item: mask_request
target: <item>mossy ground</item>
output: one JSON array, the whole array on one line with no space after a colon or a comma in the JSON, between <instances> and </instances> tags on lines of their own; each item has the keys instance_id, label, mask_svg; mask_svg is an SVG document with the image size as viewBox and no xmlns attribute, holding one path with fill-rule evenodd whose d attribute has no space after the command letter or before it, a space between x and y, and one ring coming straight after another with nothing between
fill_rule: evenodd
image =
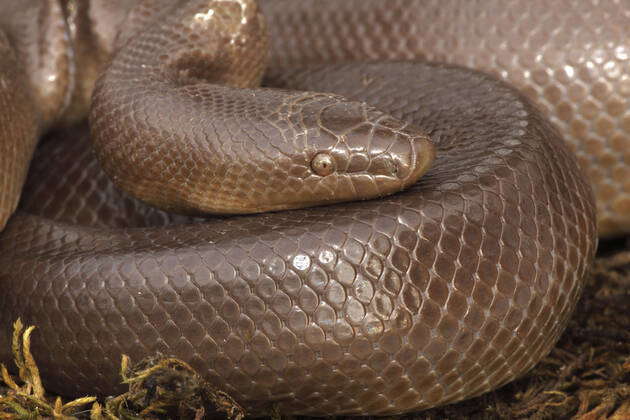
<instances>
[{"instance_id":1,"label":"mossy ground","mask_svg":"<svg viewBox=\"0 0 630 420\"><path fill-rule=\"evenodd\" d=\"M605 419L630 420L630 238L603 243L582 298L567 330L551 353L526 376L495 391L461 403L413 414L385 418L389 420L432 419L575 419L586 420ZM36 365L36 355L30 354L30 337L33 330L17 324L14 332L13 349L19 373L15 379L3 368L4 388L0 388L0 419L165 419L242 418L245 413L230 396L214 388L197 375L188 365L174 359L164 358L148 359L132 367L128 359L123 358L121 364L121 379L129 385L129 391L121 396L98 402L88 397L64 403L61 398L48 395L42 385ZM302 416L293 420L306 420Z\"/></svg>"}]
</instances>

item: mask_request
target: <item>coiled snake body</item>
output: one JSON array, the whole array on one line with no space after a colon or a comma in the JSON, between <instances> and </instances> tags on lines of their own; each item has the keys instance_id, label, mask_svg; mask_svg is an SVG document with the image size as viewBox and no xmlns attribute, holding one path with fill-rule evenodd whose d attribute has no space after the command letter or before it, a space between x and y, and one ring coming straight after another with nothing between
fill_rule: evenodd
<instances>
[{"instance_id":1,"label":"coiled snake body","mask_svg":"<svg viewBox=\"0 0 630 420\"><path fill-rule=\"evenodd\" d=\"M97 85L91 115L92 135L103 169L91 156L82 133L64 131L42 146L31 170L21 205L0 237L0 342L9 343L10 325L17 316L39 327L34 350L50 389L67 394L116 392L121 353L137 360L160 351L186 361L252 412L266 413L275 405L283 413L332 414L382 414L417 410L478 395L522 375L549 351L562 331L577 300L596 247L595 205L589 186L559 134L519 92L487 75L447 65L416 62L362 63L316 66L316 62L430 57L497 70L518 83L519 68L533 80L543 77L534 67L580 37L545 16L574 15L569 8L535 2L490 7L487 2L400 2L266 1L261 4L272 38L266 83L282 89L249 90L263 64L258 58L245 61L248 72L215 76L214 69L229 68L248 35L228 38L228 49L210 54L199 48L207 30L220 32L232 24L211 25L224 11L237 10L238 22L256 20L255 3L243 0L144 2L7 2L3 27L0 97L1 114L0 145L15 156L1 160L6 213L14 206L37 135L55 123L77 120L110 53L120 50ZM558 86L559 69L580 73L580 51L547 65L545 90L553 88L554 121L563 129L566 98L572 111L564 137L587 136L575 121L609 125L611 149L628 144L627 111L613 105L627 98L627 40L619 33L628 14L628 3L610 2L603 12L582 2L583 26L600 28L600 13L613 22L593 35L612 56L585 58L586 69L602 64L608 85L620 83L603 114L578 104L591 94ZM274 210L372 197L379 199L252 215L191 219L152 209L113 187L105 172L123 189L162 207L188 213L209 210L222 213ZM619 186L618 202L599 205L600 233L610 235L628 229L622 215L628 187ZM511 48L535 45L549 24L558 32L542 42L541 58ZM436 161L428 173L415 183L433 152L426 137L436 143ZM444 32L431 50L427 35ZM624 165L605 159L614 174ZM484 43L470 39L482 26ZM11 358L6 344L0 350L3 361ZM494 50L489 65L482 53ZM609 194L596 183L598 197ZM221 168L209 176L202 168ZM198 149L211 151L207 162ZM297 64L310 65L308 69L289 69ZM222 183L208 185L219 175Z\"/></svg>"}]
</instances>

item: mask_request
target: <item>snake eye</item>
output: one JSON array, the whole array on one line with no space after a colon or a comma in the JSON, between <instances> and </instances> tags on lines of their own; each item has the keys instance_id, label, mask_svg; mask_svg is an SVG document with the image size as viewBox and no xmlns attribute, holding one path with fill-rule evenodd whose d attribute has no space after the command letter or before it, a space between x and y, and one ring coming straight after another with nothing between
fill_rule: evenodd
<instances>
[{"instance_id":1,"label":"snake eye","mask_svg":"<svg viewBox=\"0 0 630 420\"><path fill-rule=\"evenodd\" d=\"M318 175L323 177L329 175L335 171L335 166L333 158L329 154L325 153L319 153L311 160L311 167L314 172Z\"/></svg>"}]
</instances>

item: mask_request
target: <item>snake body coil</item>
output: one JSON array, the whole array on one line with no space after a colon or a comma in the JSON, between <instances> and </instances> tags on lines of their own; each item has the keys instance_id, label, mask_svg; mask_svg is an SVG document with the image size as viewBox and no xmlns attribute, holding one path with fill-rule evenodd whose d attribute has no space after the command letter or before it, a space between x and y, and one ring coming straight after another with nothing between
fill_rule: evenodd
<instances>
[{"instance_id":1,"label":"snake body coil","mask_svg":"<svg viewBox=\"0 0 630 420\"><path fill-rule=\"evenodd\" d=\"M75 37L58 37L81 51L79 34L102 47L96 59L78 53L72 61L60 53L49 67L73 81L66 88L37 90L23 96L19 87L35 83L37 64L19 57L36 43L19 44L16 29L0 21L8 35L1 48L15 48L14 61L4 61L0 106L16 110L19 118L1 126L0 147L16 135L31 139L57 120L74 120L99 71L71 69L77 63L104 63L108 54L120 47L109 72L98 81L91 118L99 155L110 146L98 146L99 140L145 138L140 149L120 153L113 165L126 158L145 166L141 174L119 173L105 162L103 171L89 152L84 130L60 132L42 146L31 169L21 206L0 236L0 309L0 342L9 343L11 322L18 316L38 327L33 349L49 389L66 394L88 393L109 394L120 390L118 372L121 353L137 360L159 351L182 359L252 412L262 414L277 406L281 413L328 414L381 414L411 411L472 397L505 383L524 373L549 351L561 333L578 298L598 241L593 193L566 144L532 104L511 87L484 74L448 65L416 62L312 64L354 58L415 58L422 44L403 35L424 23L401 17L409 2L348 2L348 9L337 2L261 2L272 35L270 65L265 83L281 92L331 92L315 98L344 102L342 114L330 102L314 107L278 107L271 114L243 111L242 102L226 92L216 108L224 125L196 112L189 103L211 103L203 52L196 50L197 37L172 23L177 18L211 20L210 4L231 2L184 2L165 18L168 34L155 29L160 0L144 0L136 8L132 2L70 4L57 10ZM192 219L155 210L117 189L104 172L114 173L115 183L134 193L128 180L160 167L146 178L176 178L181 167L197 173L196 146L225 154L242 172L227 171L224 191L241 188L239 176L272 188L265 178L278 169L264 163L270 150L280 150L298 166L284 165L291 177L322 180L330 174L313 157L326 152L335 168L357 168L369 182L351 180L352 192L368 191L388 173L399 180L387 193L406 187L398 174L410 172L430 149L424 146L427 135L437 147L436 161L426 175L402 192L379 199L254 215ZM264 122L274 121L293 143L287 146L212 149L214 133L204 134L202 126L233 136L247 123L246 135L275 142ZM486 3L474 4L450 16L451 2L421 2L434 24L479 10L482 17ZM178 94L171 110L149 94L164 75ZM192 47L174 61L160 47L179 37ZM57 8L16 8L14 14L49 21ZM190 141L174 159L152 138ZM143 199L170 208L161 199L176 187L152 188ZM139 57L142 51L169 64L153 74ZM40 97L55 99L65 110L53 112L52 104L29 116ZM20 189L26 163L10 174L12 190ZM284 127L303 127L314 143L294 141L302 132ZM236 110L244 121L233 127L227 109ZM190 213L185 195L172 207ZM286 63L310 64L308 69L281 69ZM85 24L97 10L106 22ZM9 346L0 346L0 359L10 360ZM19 63L29 69L27 82L16 68ZM124 46L135 46L137 53L125 58ZM245 152L261 167L246 167ZM34 140L20 151L27 161ZM316 155L293 152L301 144ZM312 41L303 38L311 29L320 35ZM361 145L359 137L372 139L371 149ZM294 30L294 36L281 41L278 34ZM335 191L329 186L295 191ZM309 121L322 128L314 138ZM247 202L250 197L238 196L234 203ZM384 139L397 147L382 147ZM473 57L479 46L466 52Z\"/></svg>"}]
</instances>

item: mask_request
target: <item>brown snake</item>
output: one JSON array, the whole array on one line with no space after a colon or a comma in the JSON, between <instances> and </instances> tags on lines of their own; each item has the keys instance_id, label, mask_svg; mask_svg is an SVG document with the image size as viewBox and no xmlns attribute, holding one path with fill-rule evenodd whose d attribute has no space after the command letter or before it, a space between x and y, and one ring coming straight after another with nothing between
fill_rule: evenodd
<instances>
[{"instance_id":1,"label":"brown snake","mask_svg":"<svg viewBox=\"0 0 630 420\"><path fill-rule=\"evenodd\" d=\"M114 188L88 150L81 131L63 131L42 145L31 169L21 205L0 237L0 359L8 362L11 324L18 316L39 327L33 348L49 389L66 394L89 393L109 394L119 390L118 369L121 353L138 360L159 351L181 358L256 415L278 407L281 413L329 414L381 414L411 411L472 397L521 376L549 351L561 333L578 298L596 247L595 201L575 159L550 123L520 93L491 77L462 68L418 62L329 64L342 61L425 58L476 67L502 75L539 102L573 148L595 188L600 235L628 233L629 76L628 2L542 2L372 1L261 1L271 39L266 83L283 90L249 90L261 63L253 58L240 70L216 77L214 70L231 69L241 38L228 36L228 49L200 50L222 9L251 1L157 1L74 2L4 0L0 20L0 110L0 143L0 212L6 219L16 204L36 138L50 127L79 120L88 102L94 82L116 50L111 66L98 83L91 112L91 132L103 167L120 187L162 207L195 213L190 197L213 201L202 210L246 212L385 195L414 183L403 192L372 200L253 215L191 220L152 209ZM437 158L429 172L414 184L428 149L426 135L436 144ZM198 149L208 148L212 162L201 164ZM210 177L199 168L221 167ZM267 102L275 106L270 112L258 105ZM241 86L232 90L215 82ZM222 185L208 184L216 176Z\"/></svg>"}]
</instances>

